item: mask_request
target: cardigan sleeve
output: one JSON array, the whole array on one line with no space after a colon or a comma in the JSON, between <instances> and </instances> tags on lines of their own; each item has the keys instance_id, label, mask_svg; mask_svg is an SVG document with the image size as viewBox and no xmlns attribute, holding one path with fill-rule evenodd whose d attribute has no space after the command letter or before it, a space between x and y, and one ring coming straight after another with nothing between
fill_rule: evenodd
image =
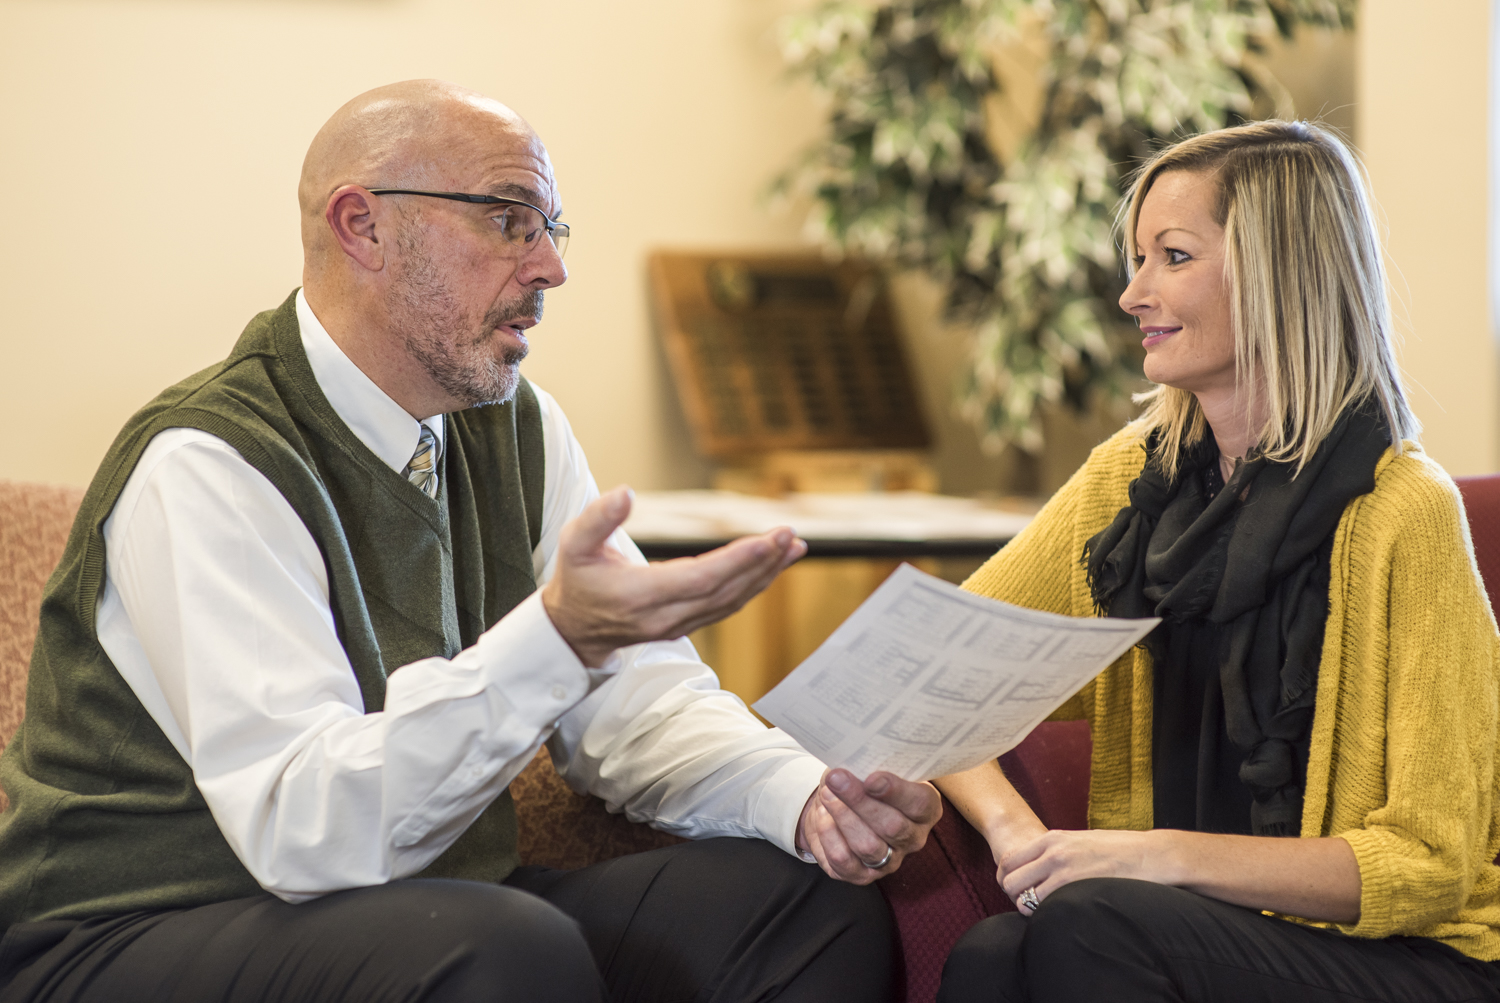
<instances>
[{"instance_id":1,"label":"cardigan sleeve","mask_svg":"<svg viewBox=\"0 0 1500 1003\"><path fill-rule=\"evenodd\" d=\"M1072 555L1070 546L1076 519L1077 499L1083 489L1082 468L1045 505L1025 529L993 555L963 583L963 589L1019 606L1065 615L1072 613L1069 588L1072 566L1081 555Z\"/></svg>"},{"instance_id":2,"label":"cardigan sleeve","mask_svg":"<svg viewBox=\"0 0 1500 1003\"><path fill-rule=\"evenodd\" d=\"M1393 463L1400 489L1379 500L1372 494L1351 524L1346 542L1348 607L1364 606L1365 615L1350 619L1341 636L1344 684L1385 688L1349 699L1339 715L1374 717L1383 710L1384 722L1350 720L1336 726L1350 740L1339 742L1339 758L1367 787L1369 809L1359 825L1330 833L1345 838L1355 853L1362 881L1360 920L1343 930L1363 938L1421 934L1455 918L1495 852L1492 836L1497 720L1497 632L1487 597L1476 570L1464 516L1455 486L1421 459Z\"/></svg>"},{"instance_id":3,"label":"cardigan sleeve","mask_svg":"<svg viewBox=\"0 0 1500 1003\"><path fill-rule=\"evenodd\" d=\"M969 577L961 587L978 594L1028 608L1070 616L1092 615L1082 563L1084 542L1103 526L1124 501L1125 487L1139 470L1141 457L1136 433L1129 425L1099 447L1044 506L1030 524ZM1093 705L1093 680L1050 715L1050 720L1079 719Z\"/></svg>"},{"instance_id":4,"label":"cardigan sleeve","mask_svg":"<svg viewBox=\"0 0 1500 1003\"><path fill-rule=\"evenodd\" d=\"M1092 450L1088 458L1058 491L1052 496L1029 525L970 576L961 586L972 592L1028 608L1072 616L1089 616L1095 613L1087 594L1086 574L1082 563L1084 543L1107 524L1128 501L1128 484L1139 474L1144 458L1139 429L1132 422Z\"/></svg>"}]
</instances>

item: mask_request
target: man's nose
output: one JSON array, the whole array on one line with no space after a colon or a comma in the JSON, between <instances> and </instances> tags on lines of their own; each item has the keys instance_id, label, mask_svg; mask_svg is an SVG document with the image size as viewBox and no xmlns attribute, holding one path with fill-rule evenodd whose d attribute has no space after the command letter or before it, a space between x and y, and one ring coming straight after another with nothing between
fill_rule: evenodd
<instances>
[{"instance_id":1,"label":"man's nose","mask_svg":"<svg viewBox=\"0 0 1500 1003\"><path fill-rule=\"evenodd\" d=\"M556 246L548 235L542 240L521 259L517 269L517 278L524 285L534 285L538 287L553 287L563 284L567 279L568 273Z\"/></svg>"}]
</instances>

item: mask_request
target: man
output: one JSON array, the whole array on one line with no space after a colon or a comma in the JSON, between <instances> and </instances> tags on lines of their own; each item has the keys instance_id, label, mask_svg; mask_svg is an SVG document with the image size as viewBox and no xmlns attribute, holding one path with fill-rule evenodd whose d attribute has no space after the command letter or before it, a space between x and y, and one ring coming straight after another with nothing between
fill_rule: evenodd
<instances>
[{"instance_id":1,"label":"man","mask_svg":"<svg viewBox=\"0 0 1500 1003\"><path fill-rule=\"evenodd\" d=\"M891 928L872 881L921 846L940 809L930 785L830 772L724 692L681 635L735 610L805 550L787 529L743 540L698 559L648 566L619 528L630 508L623 488L600 497L560 409L516 372L547 291L565 281L560 200L545 149L523 120L500 104L450 84L420 80L371 90L339 110L311 143L299 187L305 254L304 289L253 321L228 360L166 391L128 422L96 477L45 600L23 727L0 763L12 807L0 823L1 1000L308 1000L883 999L889 994ZM655 826L701 840L572 872L515 869L515 819L506 787L545 741L568 782Z\"/></svg>"}]
</instances>

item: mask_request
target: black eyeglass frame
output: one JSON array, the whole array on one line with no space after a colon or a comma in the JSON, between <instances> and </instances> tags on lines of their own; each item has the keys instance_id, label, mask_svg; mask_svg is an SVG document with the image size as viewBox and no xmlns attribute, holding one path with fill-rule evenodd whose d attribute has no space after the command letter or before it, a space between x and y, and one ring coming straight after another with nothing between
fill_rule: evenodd
<instances>
[{"instance_id":1,"label":"black eyeglass frame","mask_svg":"<svg viewBox=\"0 0 1500 1003\"><path fill-rule=\"evenodd\" d=\"M553 232L561 229L564 248L570 239L571 229L569 224L554 220L541 208L523 200L491 195L450 192L440 192L400 189L368 189L370 195L409 194L479 204L515 205L530 208L539 214L544 221L544 227L555 248L559 244ZM563 248L559 248L559 257L563 256Z\"/></svg>"}]
</instances>

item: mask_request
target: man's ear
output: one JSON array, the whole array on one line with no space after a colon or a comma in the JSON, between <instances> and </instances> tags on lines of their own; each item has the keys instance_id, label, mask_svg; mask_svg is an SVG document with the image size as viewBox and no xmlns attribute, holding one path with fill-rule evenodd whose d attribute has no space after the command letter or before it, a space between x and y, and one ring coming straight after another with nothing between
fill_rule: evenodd
<instances>
[{"instance_id":1,"label":"man's ear","mask_svg":"<svg viewBox=\"0 0 1500 1003\"><path fill-rule=\"evenodd\" d=\"M391 235L388 222L390 217L384 215L381 221L387 225L377 228L376 217L382 215L374 197L363 187L351 184L336 189L329 198L324 216L336 242L348 257L369 271L380 271L384 268L387 243Z\"/></svg>"}]
</instances>

